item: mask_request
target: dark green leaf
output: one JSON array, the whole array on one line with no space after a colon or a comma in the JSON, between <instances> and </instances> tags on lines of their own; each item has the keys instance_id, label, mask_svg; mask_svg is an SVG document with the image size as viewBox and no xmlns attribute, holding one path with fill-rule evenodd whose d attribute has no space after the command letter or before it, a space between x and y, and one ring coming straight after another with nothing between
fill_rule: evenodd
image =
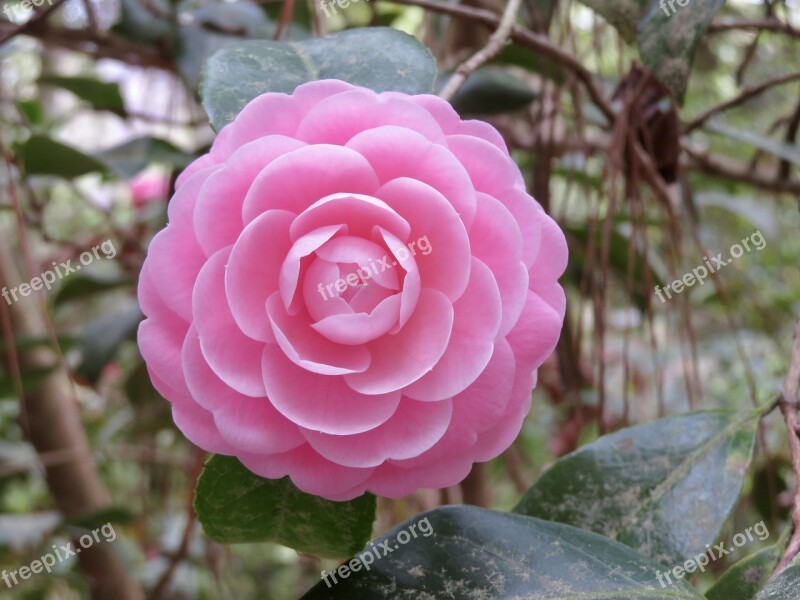
<instances>
[{"instance_id":1,"label":"dark green leaf","mask_svg":"<svg viewBox=\"0 0 800 600\"><path fill-rule=\"evenodd\" d=\"M86 530L93 530L99 528L108 523L119 524L127 524L135 521L135 516L128 507L121 506L111 506L95 512L84 514L65 520L63 525Z\"/></svg>"},{"instance_id":2,"label":"dark green leaf","mask_svg":"<svg viewBox=\"0 0 800 600\"><path fill-rule=\"evenodd\" d=\"M234 457L214 456L207 463L197 485L195 507L200 522L209 537L223 543L271 541L320 557L339 558L351 555L364 547L370 536L376 509L376 498L369 493L348 502L334 502L301 492L288 478L277 480L264 479L252 473Z\"/></svg>"},{"instance_id":3,"label":"dark green leaf","mask_svg":"<svg viewBox=\"0 0 800 600\"><path fill-rule=\"evenodd\" d=\"M508 44L492 62L497 64L518 66L558 83L563 83L565 80L565 72L561 66L540 53L534 51L514 44Z\"/></svg>"},{"instance_id":4,"label":"dark green leaf","mask_svg":"<svg viewBox=\"0 0 800 600\"><path fill-rule=\"evenodd\" d=\"M141 137L108 149L96 154L96 158L104 162L121 177L130 178L141 172L150 164L157 163L168 165L177 169L181 169L188 165L193 159L193 155L185 152L168 142L159 138L147 137Z\"/></svg>"},{"instance_id":5,"label":"dark green leaf","mask_svg":"<svg viewBox=\"0 0 800 600\"><path fill-rule=\"evenodd\" d=\"M664 569L625 546L598 535L569 526L524 516L497 512L470 506L447 506L420 515L388 532L358 556L369 570L360 567L345 578L333 573L303 596L303 600L373 600L378 598L428 600L441 598L503 600L525 599L548 600L698 600L703 598L683 580L664 590L657 583L657 572ZM384 556L383 542L392 551ZM380 559L374 559L374 552L379 552Z\"/></svg>"},{"instance_id":6,"label":"dark green leaf","mask_svg":"<svg viewBox=\"0 0 800 600\"><path fill-rule=\"evenodd\" d=\"M256 4L247 0L240 0L236 2L214 2L204 6L194 13L194 23L180 28L177 62L180 73L191 88L196 90L199 85L203 66L208 58L217 51L229 44L240 41L244 38L268 38L274 31L274 25L269 22L264 11Z\"/></svg>"},{"instance_id":7,"label":"dark green leaf","mask_svg":"<svg viewBox=\"0 0 800 600\"><path fill-rule=\"evenodd\" d=\"M130 285L132 282L131 278L125 275L114 274L110 275L92 274L88 274L82 275L76 275L66 279L63 284L59 289L54 299L54 304L59 305L66 302L84 298L88 296Z\"/></svg>"},{"instance_id":8,"label":"dark green leaf","mask_svg":"<svg viewBox=\"0 0 800 600\"><path fill-rule=\"evenodd\" d=\"M699 43L717 12L723 5L726 0L690 0L684 8L674 3L674 12L666 3L663 8L660 0L651 0L647 12L638 24L636 39L642 61L679 101L683 100L695 52Z\"/></svg>"},{"instance_id":9,"label":"dark green leaf","mask_svg":"<svg viewBox=\"0 0 800 600\"><path fill-rule=\"evenodd\" d=\"M39 83L59 87L69 91L79 98L87 102L96 110L106 110L123 117L126 115L124 103L118 84L100 81L96 79L84 77L65 77L50 75L40 77Z\"/></svg>"},{"instance_id":10,"label":"dark green leaf","mask_svg":"<svg viewBox=\"0 0 800 600\"><path fill-rule=\"evenodd\" d=\"M156 43L167 39L174 29L170 21L172 14L172 9L168 0L121 0L121 19L113 28L114 33L137 42Z\"/></svg>"},{"instance_id":11,"label":"dark green leaf","mask_svg":"<svg viewBox=\"0 0 800 600\"><path fill-rule=\"evenodd\" d=\"M310 81L322 79L339 79L380 92L392 90L413 94L432 92L436 73L435 61L429 51L414 38L404 33L389 28L361 28L343 32L323 38L297 42L248 41L228 45L211 57L206 64L201 89L203 104L214 128L218 130L231 121L250 100L266 92L292 93L297 86Z\"/></svg>"},{"instance_id":12,"label":"dark green leaf","mask_svg":"<svg viewBox=\"0 0 800 600\"><path fill-rule=\"evenodd\" d=\"M800 563L795 563L769 582L755 598L755 600L797 600L800 589Z\"/></svg>"},{"instance_id":13,"label":"dark green leaf","mask_svg":"<svg viewBox=\"0 0 800 600\"><path fill-rule=\"evenodd\" d=\"M79 371L88 378L91 383L97 382L104 368L115 358L118 351L123 342L134 338L137 328L143 317L137 303L127 303L116 312L93 321L86 328L81 344L83 360Z\"/></svg>"},{"instance_id":14,"label":"dark green leaf","mask_svg":"<svg viewBox=\"0 0 800 600\"><path fill-rule=\"evenodd\" d=\"M529 84L500 68L494 67L485 67L477 71L467 79L450 102L460 115L493 115L518 110L528 105L537 97L531 88Z\"/></svg>"},{"instance_id":15,"label":"dark green leaf","mask_svg":"<svg viewBox=\"0 0 800 600\"><path fill-rule=\"evenodd\" d=\"M34 134L28 140L17 147L17 153L21 160L27 175L52 175L70 179L94 172L107 173L107 167L95 158L76 149L56 141L42 134Z\"/></svg>"},{"instance_id":16,"label":"dark green leaf","mask_svg":"<svg viewBox=\"0 0 800 600\"><path fill-rule=\"evenodd\" d=\"M776 546L770 546L738 562L728 569L718 581L704 594L708 600L752 600L758 592L768 581L782 554L781 549Z\"/></svg>"},{"instance_id":17,"label":"dark green leaf","mask_svg":"<svg viewBox=\"0 0 800 600\"><path fill-rule=\"evenodd\" d=\"M751 457L758 417L726 411L709 411L683 414L628 428L602 438L557 461L525 495L514 511L569 524L600 533L634 548L653 559L669 564L677 564L706 551L706 545L714 543L730 512L736 504Z\"/></svg>"}]
</instances>

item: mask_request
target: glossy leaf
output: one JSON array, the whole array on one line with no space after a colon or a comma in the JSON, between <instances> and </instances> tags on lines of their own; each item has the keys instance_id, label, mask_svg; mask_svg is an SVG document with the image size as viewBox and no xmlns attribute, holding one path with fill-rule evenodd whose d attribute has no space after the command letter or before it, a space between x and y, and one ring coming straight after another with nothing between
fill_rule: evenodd
<instances>
[{"instance_id":1,"label":"glossy leaf","mask_svg":"<svg viewBox=\"0 0 800 600\"><path fill-rule=\"evenodd\" d=\"M414 38L402 32L387 28L368 28L350 30L322 38L296 42L248 41L225 46L207 61L201 86L203 104L214 128L218 130L233 119L250 100L266 92L292 93L297 86L310 81L324 79L338 79L379 91L398 91L412 94L432 92L436 73L435 62L429 51Z\"/></svg>"},{"instance_id":2,"label":"glossy leaf","mask_svg":"<svg viewBox=\"0 0 800 600\"><path fill-rule=\"evenodd\" d=\"M753 600L796 600L800 594L800 563L795 563L769 582Z\"/></svg>"},{"instance_id":3,"label":"glossy leaf","mask_svg":"<svg viewBox=\"0 0 800 600\"><path fill-rule=\"evenodd\" d=\"M634 548L643 554L670 565L680 563L706 551L706 545L714 543L737 500L751 459L758 416L722 411L689 413L631 427L603 437L558 460L525 495L515 510L520 513L570 524L600 533Z\"/></svg>"},{"instance_id":4,"label":"glossy leaf","mask_svg":"<svg viewBox=\"0 0 800 600\"><path fill-rule=\"evenodd\" d=\"M177 169L181 169L188 165L193 159L193 155L183 151L169 142L158 138L148 137L140 137L97 153L95 156L106 164L121 177L130 178L138 174L151 164L156 163L164 164Z\"/></svg>"},{"instance_id":5,"label":"glossy leaf","mask_svg":"<svg viewBox=\"0 0 800 600\"><path fill-rule=\"evenodd\" d=\"M95 158L84 153L70 146L64 144L42 134L34 134L29 139L18 146L16 150L23 164L27 175L51 175L70 179L94 172L107 172L107 166Z\"/></svg>"},{"instance_id":6,"label":"glossy leaf","mask_svg":"<svg viewBox=\"0 0 800 600\"><path fill-rule=\"evenodd\" d=\"M770 546L738 562L728 569L716 583L704 594L708 600L752 600L769 579L780 559L782 550L776 546Z\"/></svg>"},{"instance_id":7,"label":"glossy leaf","mask_svg":"<svg viewBox=\"0 0 800 600\"><path fill-rule=\"evenodd\" d=\"M219 542L234 543L272 541L318 557L339 558L348 556L363 548L370 536L376 509L376 498L369 493L348 502L334 502L299 491L288 478L277 480L264 479L252 473L234 457L214 456L207 463L197 485L195 508L207 536Z\"/></svg>"},{"instance_id":8,"label":"glossy leaf","mask_svg":"<svg viewBox=\"0 0 800 600\"><path fill-rule=\"evenodd\" d=\"M49 75L40 78L40 83L65 89L81 99L87 102L96 110L105 110L124 117L126 115L124 103L118 84L85 77L65 77Z\"/></svg>"},{"instance_id":9,"label":"glossy leaf","mask_svg":"<svg viewBox=\"0 0 800 600\"><path fill-rule=\"evenodd\" d=\"M372 600L377 598L433 600L440 598L508 600L527 598L542 600L698 600L703 598L683 580L668 589L661 589L655 575L661 567L627 547L601 536L569 526L528 517L467 506L447 506L420 515L394 528L360 553L362 565L342 578L341 570L316 585L301 600Z\"/></svg>"},{"instance_id":10,"label":"glossy leaf","mask_svg":"<svg viewBox=\"0 0 800 600\"><path fill-rule=\"evenodd\" d=\"M452 99L451 104L462 115L492 115L515 111L523 108L535 100L537 96L533 91L528 83L500 68L492 67L485 67L477 71L467 79Z\"/></svg>"}]
</instances>

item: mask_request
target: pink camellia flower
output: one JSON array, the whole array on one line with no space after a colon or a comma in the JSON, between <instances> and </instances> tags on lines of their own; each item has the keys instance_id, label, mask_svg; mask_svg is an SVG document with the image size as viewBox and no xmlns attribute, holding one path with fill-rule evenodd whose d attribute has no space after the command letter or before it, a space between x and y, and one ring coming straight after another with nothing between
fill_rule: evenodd
<instances>
[{"instance_id":1,"label":"pink camellia flower","mask_svg":"<svg viewBox=\"0 0 800 600\"><path fill-rule=\"evenodd\" d=\"M333 79L301 85L292 95L269 93L255 99L219 134L210 152L184 170L169 206L169 225L152 240L139 285L140 304L147 317L139 331L139 344L156 388L172 403L175 423L191 441L207 451L235 456L253 472L268 479L289 476L300 490L334 500L348 500L367 492L399 498L421 487L440 488L461 482L475 462L493 459L513 442L529 409L538 368L556 346L565 312L565 295L557 280L566 267L567 253L563 232L525 190L522 177L497 130L480 121L462 121L448 103L432 95L380 94Z\"/></svg>"},{"instance_id":2,"label":"pink camellia flower","mask_svg":"<svg viewBox=\"0 0 800 600\"><path fill-rule=\"evenodd\" d=\"M170 179L168 175L161 173L151 173L143 172L131 179L129 184L134 207L141 208L152 202L159 201L163 201L168 197L170 186Z\"/></svg>"}]
</instances>

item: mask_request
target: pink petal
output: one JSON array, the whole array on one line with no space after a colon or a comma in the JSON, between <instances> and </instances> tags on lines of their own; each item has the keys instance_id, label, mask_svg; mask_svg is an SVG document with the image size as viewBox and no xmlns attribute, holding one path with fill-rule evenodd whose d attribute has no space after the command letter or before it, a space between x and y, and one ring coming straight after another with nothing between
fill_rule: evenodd
<instances>
[{"instance_id":1,"label":"pink petal","mask_svg":"<svg viewBox=\"0 0 800 600\"><path fill-rule=\"evenodd\" d=\"M362 312L350 314L340 314L327 317L313 324L312 328L328 339L339 344L354 345L367 343L390 331L398 323L400 308L400 294L396 294L382 301L371 313L367 314Z\"/></svg>"},{"instance_id":2,"label":"pink petal","mask_svg":"<svg viewBox=\"0 0 800 600\"><path fill-rule=\"evenodd\" d=\"M298 425L307 429L337 435L350 435L370 430L387 421L396 410L400 402L401 393L397 391L385 394L365 396L349 388L341 377L320 375L303 369L290 361L276 345L266 345L263 357L263 368L268 397L279 412Z\"/></svg>"},{"instance_id":3,"label":"pink petal","mask_svg":"<svg viewBox=\"0 0 800 600\"><path fill-rule=\"evenodd\" d=\"M494 340L500 325L501 305L497 284L488 267L477 259L473 257L470 281L466 291L453 305L454 313L453 331L446 352L432 370L403 390L407 397L425 401L436 401L452 397L466 389L477 379L489 362L494 350Z\"/></svg>"},{"instance_id":4,"label":"pink petal","mask_svg":"<svg viewBox=\"0 0 800 600\"><path fill-rule=\"evenodd\" d=\"M388 231L378 228L378 233L390 251L391 256L396 259L390 262L393 270L399 264L406 272L403 282L400 296L399 317L397 324L391 333L395 334L406 325L417 306L421 288L421 280L418 265L405 244ZM388 257L383 257L381 269L385 269L388 262ZM395 274L392 269L390 273Z\"/></svg>"},{"instance_id":5,"label":"pink petal","mask_svg":"<svg viewBox=\"0 0 800 600\"><path fill-rule=\"evenodd\" d=\"M520 170L508 154L504 153L491 143L475 137L463 135L450 135L447 139L448 147L466 168L476 190L499 198L503 196L509 188L514 187L524 189L524 182Z\"/></svg>"},{"instance_id":6,"label":"pink petal","mask_svg":"<svg viewBox=\"0 0 800 600\"><path fill-rule=\"evenodd\" d=\"M324 457L338 464L353 467L369 467L378 466L388 459L403 459L415 456L429 449L445 434L452 415L452 403L449 399L441 402L417 402L404 397L395 414L386 422L372 430L355 435L341 436L311 432L304 434L311 446Z\"/></svg>"},{"instance_id":7,"label":"pink petal","mask_svg":"<svg viewBox=\"0 0 800 600\"><path fill-rule=\"evenodd\" d=\"M522 315L517 325L509 334L507 338L519 363L527 369L537 369L553 351L560 336L562 325L562 318L553 308L534 292L529 291Z\"/></svg>"},{"instance_id":8,"label":"pink petal","mask_svg":"<svg viewBox=\"0 0 800 600\"><path fill-rule=\"evenodd\" d=\"M523 255L522 259L526 267L530 269L534 263L540 249L542 222L541 217L543 210L539 204L528 194L522 190L515 188L510 188L499 199L512 214L522 234L523 248Z\"/></svg>"},{"instance_id":9,"label":"pink petal","mask_svg":"<svg viewBox=\"0 0 800 600\"><path fill-rule=\"evenodd\" d=\"M388 463L376 468L373 474L367 481L365 487L373 493L388 498L400 498L411 494L421 488L433 488L438 489L456 485L465 479L471 470L473 464L468 454L449 458L426 466L411 468L404 468Z\"/></svg>"},{"instance_id":10,"label":"pink petal","mask_svg":"<svg viewBox=\"0 0 800 600\"><path fill-rule=\"evenodd\" d=\"M231 250L227 248L218 252L210 258L199 274L193 295L194 315L194 323L199 334L202 351L210 367L222 381L235 390L247 396L256 397L265 396L265 391L261 369L261 357L264 344L244 335L232 316L225 291L225 269Z\"/></svg>"},{"instance_id":11,"label":"pink petal","mask_svg":"<svg viewBox=\"0 0 800 600\"><path fill-rule=\"evenodd\" d=\"M497 282L502 302L502 323L497 335L498 339L505 337L518 321L526 299L529 281L527 270L522 262L522 238L516 222L510 212L497 200L483 193L478 193L478 208L476 219L470 232L470 241L473 255L485 263L491 270Z\"/></svg>"},{"instance_id":12,"label":"pink petal","mask_svg":"<svg viewBox=\"0 0 800 600\"><path fill-rule=\"evenodd\" d=\"M360 89L338 94L320 102L304 117L297 130L296 138L311 144L327 144L344 145L357 134L363 131L386 125L395 125L407 128L420 133L430 140L439 143L445 143L445 137L435 119L426 111L406 101L390 97L384 97L364 89Z\"/></svg>"},{"instance_id":13,"label":"pink petal","mask_svg":"<svg viewBox=\"0 0 800 600\"><path fill-rule=\"evenodd\" d=\"M262 214L245 229L232 249L225 273L225 286L230 309L234 319L244 333L253 339L265 342L275 342L266 312L266 300L278 290L282 264L291 247L289 236L289 227L295 215L287 211L273 210Z\"/></svg>"},{"instance_id":14,"label":"pink petal","mask_svg":"<svg viewBox=\"0 0 800 600\"><path fill-rule=\"evenodd\" d=\"M295 102L291 96L277 93L265 93L252 100L242 109L233 121L224 127L219 133L212 147L212 154L223 159L230 157L237 149L254 140L268 136L280 135L294 138L297 127L304 115L299 103Z\"/></svg>"},{"instance_id":15,"label":"pink petal","mask_svg":"<svg viewBox=\"0 0 800 600\"><path fill-rule=\"evenodd\" d=\"M240 461L253 472L264 477L275 479L289 475L296 487L306 493L336 500L350 499L362 494L355 494L351 497L341 498L340 495L362 484L372 473L374 469L358 469L340 466L323 458L306 444L286 453L275 455L258 455L244 454L239 456Z\"/></svg>"},{"instance_id":16,"label":"pink petal","mask_svg":"<svg viewBox=\"0 0 800 600\"><path fill-rule=\"evenodd\" d=\"M399 127L388 126L364 131L351 139L346 145L361 154L370 162L382 185L397 178L407 177L424 183L438 191L445 197L459 215L466 226L471 225L475 211L475 192L468 173L464 167L447 148L430 142L417 132Z\"/></svg>"},{"instance_id":17,"label":"pink petal","mask_svg":"<svg viewBox=\"0 0 800 600\"><path fill-rule=\"evenodd\" d=\"M345 375L344 379L351 388L364 394L382 394L402 389L420 378L436 364L445 352L451 334L453 321L453 308L451 302L439 290L423 289L414 313L400 332L395 335L385 336L368 344L372 359L370 366L365 372Z\"/></svg>"},{"instance_id":18,"label":"pink petal","mask_svg":"<svg viewBox=\"0 0 800 600\"><path fill-rule=\"evenodd\" d=\"M565 237L563 232L551 217L542 212L540 213L542 238L538 256L530 271L532 282L551 282L557 280L565 271L568 260L568 251Z\"/></svg>"},{"instance_id":19,"label":"pink petal","mask_svg":"<svg viewBox=\"0 0 800 600\"><path fill-rule=\"evenodd\" d=\"M338 375L364 372L370 364L370 353L365 346L349 346L331 341L311 327L311 319L305 309L295 315L288 314L277 292L267 302L267 311L278 345L288 359L309 372L325 375Z\"/></svg>"},{"instance_id":20,"label":"pink petal","mask_svg":"<svg viewBox=\"0 0 800 600\"><path fill-rule=\"evenodd\" d=\"M217 429L224 440L238 451L258 453L276 453L285 452L302 444L305 440L297 426L286 419L275 409L265 397L253 398L242 395L228 386L217 377L208 365L202 353L200 342L196 329L192 327L187 335L183 350L183 367L186 377L186 382L195 401L204 408L213 413L213 420Z\"/></svg>"},{"instance_id":21,"label":"pink petal","mask_svg":"<svg viewBox=\"0 0 800 600\"><path fill-rule=\"evenodd\" d=\"M242 217L242 207L248 191L258 174L275 159L289 152L302 148L305 144L296 140L282 136L270 136L250 142L238 149L224 166L209 178L198 197L193 219L197 240L208 257L222 248L234 244L244 228Z\"/></svg>"},{"instance_id":22,"label":"pink petal","mask_svg":"<svg viewBox=\"0 0 800 600\"><path fill-rule=\"evenodd\" d=\"M482 139L497 147L503 153L508 155L509 153L506 143L501 134L490 124L486 122L478 120L465 120L460 125L459 130L451 133L456 133L470 136Z\"/></svg>"},{"instance_id":23,"label":"pink petal","mask_svg":"<svg viewBox=\"0 0 800 600\"><path fill-rule=\"evenodd\" d=\"M349 235L356 237L369 238L375 226L383 227L405 241L409 237L410 227L407 221L382 201L368 196L353 194L334 194L316 202L297 217L291 227L291 237L293 241L313 230L328 225L343 223L347 225Z\"/></svg>"},{"instance_id":24,"label":"pink petal","mask_svg":"<svg viewBox=\"0 0 800 600\"><path fill-rule=\"evenodd\" d=\"M306 146L284 155L272 162L257 176L244 201L243 210L244 223L249 223L268 209L285 209L299 214L322 198L339 193L372 195L378 186L377 177L366 159L353 150L337 146L323 145Z\"/></svg>"},{"instance_id":25,"label":"pink petal","mask_svg":"<svg viewBox=\"0 0 800 600\"><path fill-rule=\"evenodd\" d=\"M289 250L281 267L279 283L280 294L286 308L290 313L295 314L300 310L300 301L302 294L298 287L301 278L305 276L302 260L310 255L334 236L347 228L343 225L330 225L311 232L296 241ZM307 261L307 266L311 266Z\"/></svg>"},{"instance_id":26,"label":"pink petal","mask_svg":"<svg viewBox=\"0 0 800 600\"><path fill-rule=\"evenodd\" d=\"M399 178L391 181L382 186L375 194L405 218L411 225L409 246L415 257L423 287L433 288L441 291L453 301L459 298L466 288L469 278L470 258L470 244L465 226L458 214L441 194L426 184L409 178ZM428 242L422 246L429 247L427 256L419 251L420 240Z\"/></svg>"},{"instance_id":27,"label":"pink petal","mask_svg":"<svg viewBox=\"0 0 800 600\"><path fill-rule=\"evenodd\" d=\"M175 184L175 189L177 190L192 176L198 172L208 168L219 164L219 161L214 157L209 154L204 154L196 159L185 168L177 178Z\"/></svg>"}]
</instances>

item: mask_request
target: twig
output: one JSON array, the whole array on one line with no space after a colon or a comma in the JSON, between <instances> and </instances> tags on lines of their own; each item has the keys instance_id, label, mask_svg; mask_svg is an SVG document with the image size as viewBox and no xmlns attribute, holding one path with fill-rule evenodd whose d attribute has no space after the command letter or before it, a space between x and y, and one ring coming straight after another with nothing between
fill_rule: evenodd
<instances>
[{"instance_id":1,"label":"twig","mask_svg":"<svg viewBox=\"0 0 800 600\"><path fill-rule=\"evenodd\" d=\"M65 0L56 0L50 5L44 9L35 13L28 21L14 27L0 37L0 45L16 35L24 32L46 18L50 14L62 5Z\"/></svg>"},{"instance_id":2,"label":"twig","mask_svg":"<svg viewBox=\"0 0 800 600\"><path fill-rule=\"evenodd\" d=\"M737 96L700 114L684 126L683 132L688 133L701 126L710 118L724 111L742 104L754 97L759 95L773 87L791 82L796 80L800 80L800 73L791 73L793 74L782 75L753 86L746 88Z\"/></svg>"},{"instance_id":3,"label":"twig","mask_svg":"<svg viewBox=\"0 0 800 600\"><path fill-rule=\"evenodd\" d=\"M785 570L800 552L800 434L798 434L798 391L800 391L800 321L798 321L795 330L794 344L789 371L782 387L780 406L786 424L793 467L797 483L797 487L794 498L793 523L793 532L783 556L774 572L773 577Z\"/></svg>"},{"instance_id":4,"label":"twig","mask_svg":"<svg viewBox=\"0 0 800 600\"><path fill-rule=\"evenodd\" d=\"M593 102L610 122L614 122L615 114L608 102L595 84L593 74L575 57L552 43L547 37L534 33L528 29L518 26L513 26L509 36L511 40L522 45L536 50L542 55L570 70L584 86ZM435 12L473 20L495 29L500 25L500 18L491 11L469 7L461 4L454 4L433 0L392 0L393 3L420 7Z\"/></svg>"},{"instance_id":5,"label":"twig","mask_svg":"<svg viewBox=\"0 0 800 600\"><path fill-rule=\"evenodd\" d=\"M510 0L504 11L499 25L495 31L490 37L486 45L466 61L460 65L439 94L444 99L449 101L472 73L496 56L507 42L521 5L521 0Z\"/></svg>"},{"instance_id":6,"label":"twig","mask_svg":"<svg viewBox=\"0 0 800 600\"><path fill-rule=\"evenodd\" d=\"M800 37L800 31L789 24L776 19L767 19L755 21L746 20L722 19L711 24L706 32L711 34L741 29L751 29L761 31L768 31L785 34L794 37Z\"/></svg>"}]
</instances>

